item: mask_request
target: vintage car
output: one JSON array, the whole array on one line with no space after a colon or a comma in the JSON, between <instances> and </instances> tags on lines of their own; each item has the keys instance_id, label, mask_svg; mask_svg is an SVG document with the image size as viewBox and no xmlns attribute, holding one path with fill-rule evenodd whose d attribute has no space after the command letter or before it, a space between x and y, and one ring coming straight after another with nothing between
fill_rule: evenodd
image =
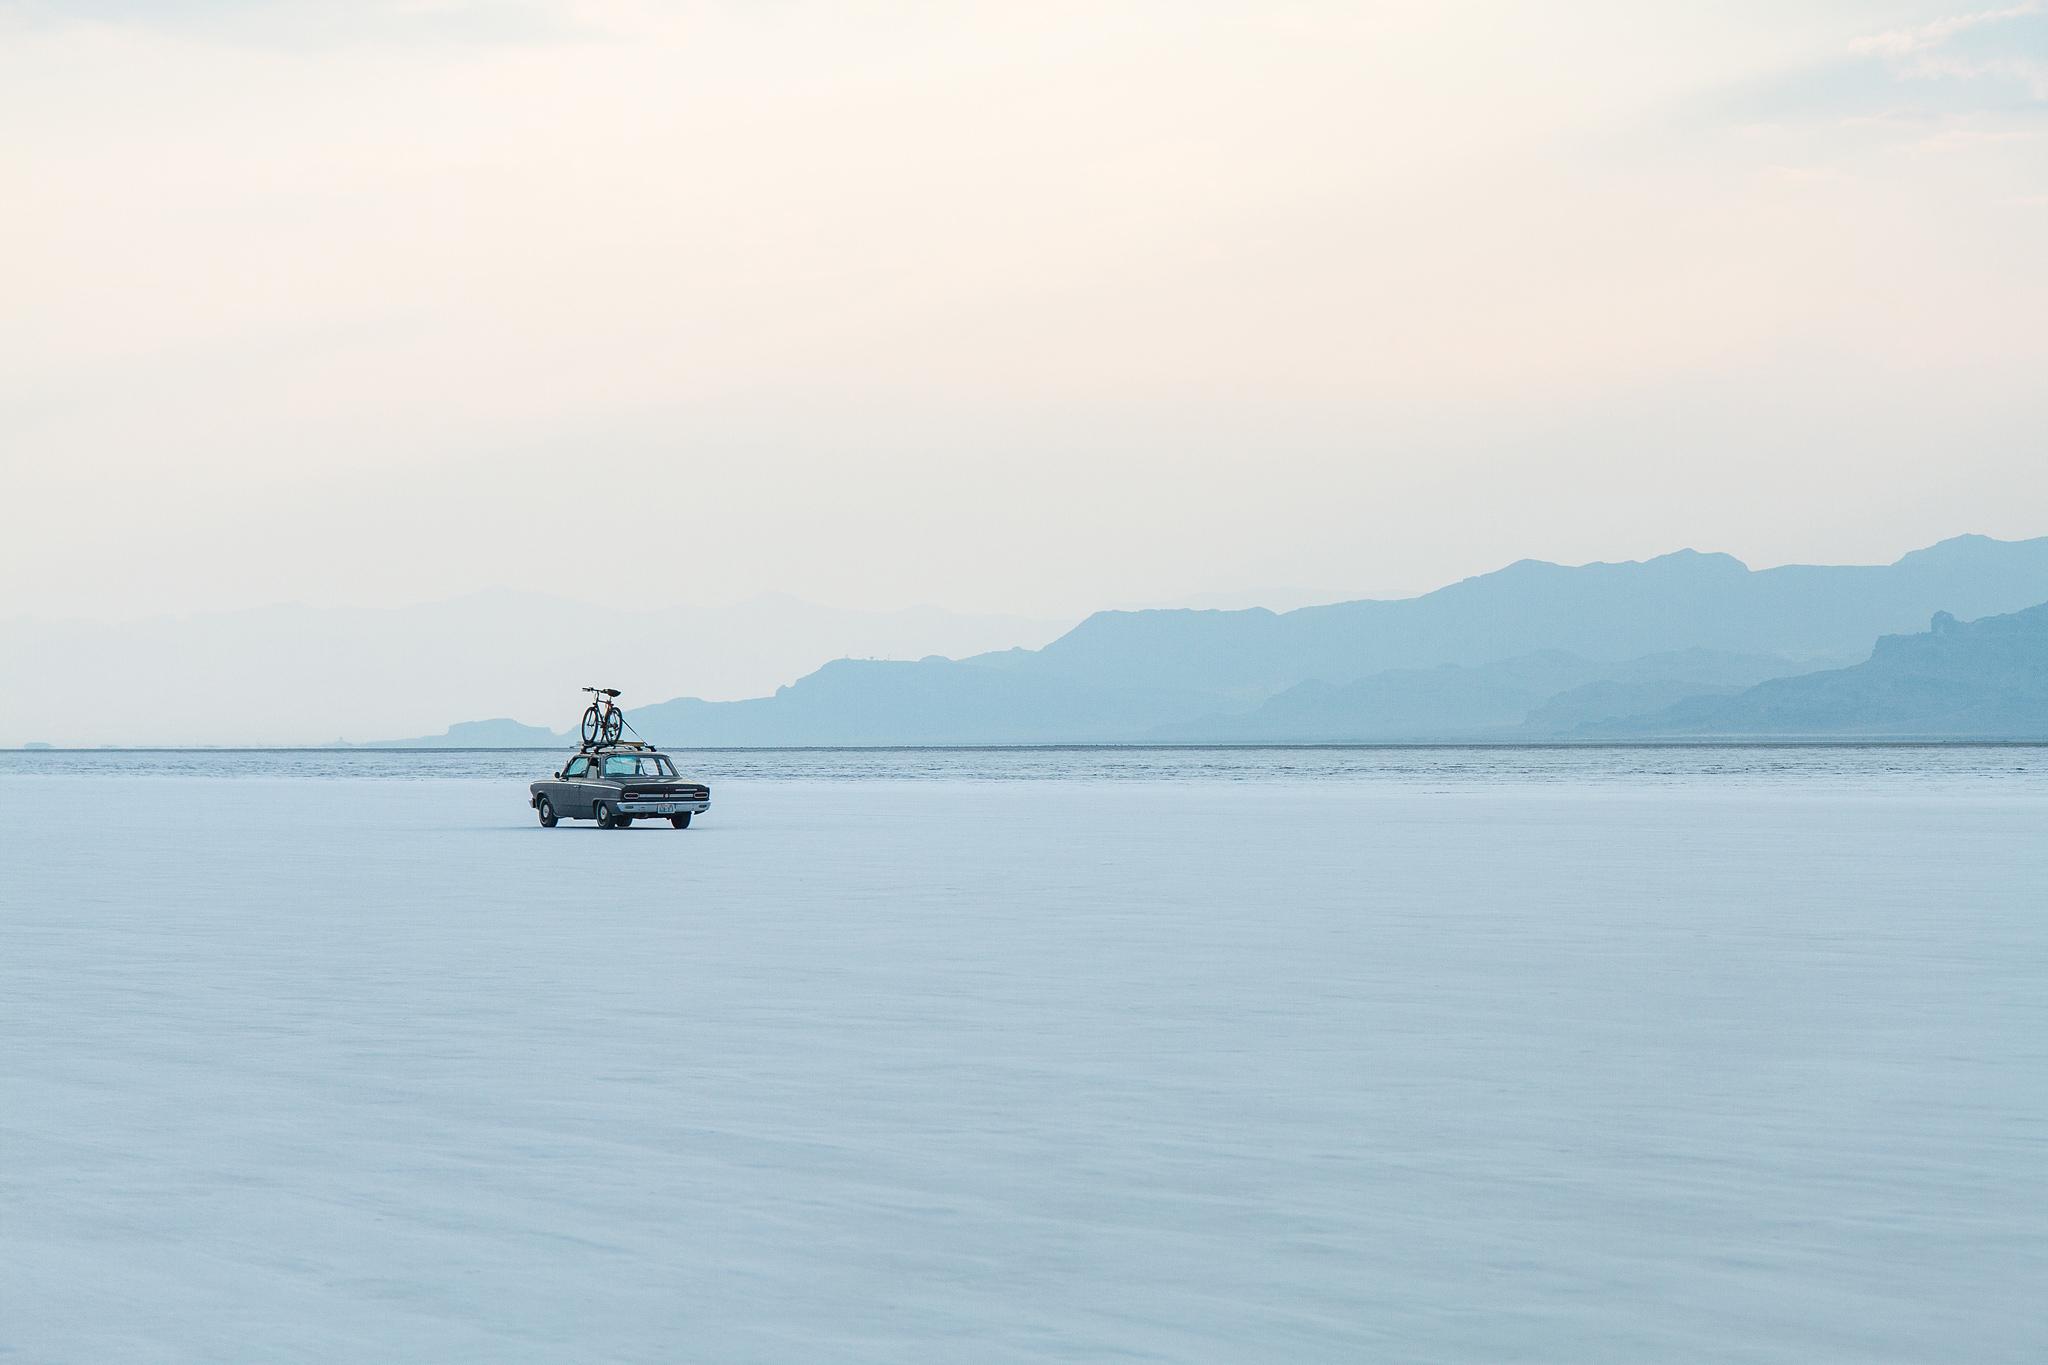
<instances>
[{"instance_id":1,"label":"vintage car","mask_svg":"<svg viewBox=\"0 0 2048 1365\"><path fill-rule=\"evenodd\" d=\"M586 747L574 755L551 779L530 783L530 802L543 827L552 828L562 819L593 819L602 828L628 828L639 817L666 818L677 830L689 827L693 816L709 810L709 787L680 778L671 759L648 744L624 742Z\"/></svg>"}]
</instances>

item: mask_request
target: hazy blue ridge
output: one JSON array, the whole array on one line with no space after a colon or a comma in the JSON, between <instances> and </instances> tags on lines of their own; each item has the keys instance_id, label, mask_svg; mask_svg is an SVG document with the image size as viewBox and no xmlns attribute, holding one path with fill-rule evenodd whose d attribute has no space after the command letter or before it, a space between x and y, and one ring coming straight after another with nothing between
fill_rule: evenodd
<instances>
[{"instance_id":1,"label":"hazy blue ridge","mask_svg":"<svg viewBox=\"0 0 2048 1365\"><path fill-rule=\"evenodd\" d=\"M1099 688L1083 682L1006 667L983 667L974 663L931 659L915 662L838 660L767 698L721 703L682 699L629 711L635 731L664 742L701 745L1030 743L1108 741L1142 734L1166 719L1191 718L1215 707L1215 693L1191 688Z\"/></svg>"},{"instance_id":2,"label":"hazy blue ridge","mask_svg":"<svg viewBox=\"0 0 2048 1365\"><path fill-rule=\"evenodd\" d=\"M1158 728L1150 738L1186 742L1366 742L1444 739L1494 740L1555 738L1591 720L1632 716L1679 699L1707 693L1732 693L1762 680L1800 671L1806 666L1782 656L1735 655L1706 650L1686 650L1609 664L1551 650L1485 665L1391 670L1339 686L1315 680L1285 690L1244 715L1211 715L1194 722Z\"/></svg>"},{"instance_id":3,"label":"hazy blue ridge","mask_svg":"<svg viewBox=\"0 0 2048 1365\"><path fill-rule=\"evenodd\" d=\"M509 718L457 722L441 735L405 739L372 741L356 747L381 748L512 748L545 746L574 741L570 735L553 732L544 727L525 724Z\"/></svg>"},{"instance_id":4,"label":"hazy blue ridge","mask_svg":"<svg viewBox=\"0 0 2048 1365\"><path fill-rule=\"evenodd\" d=\"M1584 725L1579 733L1592 737L1788 737L1984 739L2048 739L2048 602L2022 611L1962 623L1947 613L1938 613L1925 633L1881 637L1868 660L1856 666L1767 681L1734 696L1689 698L1642 717Z\"/></svg>"},{"instance_id":5,"label":"hazy blue ridge","mask_svg":"<svg viewBox=\"0 0 2048 1365\"><path fill-rule=\"evenodd\" d=\"M1690 679L1633 679L1605 678L1555 695L1529 711L1514 737L1533 740L1552 740L1570 737L1582 727L1596 722L1636 717L1687 699L1734 695L1745 689L1737 684Z\"/></svg>"},{"instance_id":6,"label":"hazy blue ridge","mask_svg":"<svg viewBox=\"0 0 2048 1365\"><path fill-rule=\"evenodd\" d=\"M1646 561L1565 566L1526 560L1412 599L1358 601L1285 612L1168 610L1099 612L1042 649L910 662L838 659L766 697L722 703L684 697L628 712L638 734L672 745L928 744L1582 737L1632 716L1679 716L1669 724L1708 725L1717 705L1771 677L1793 675L1867 656L1878 639L1916 630L1937 611L1968 619L2014 612L2048 599L2048 538L2009 542L1963 535L1881 566L1789 566L1755 572L1728 555L1683 551ZM534 743L548 739L457 739L455 730L431 743Z\"/></svg>"},{"instance_id":7,"label":"hazy blue ridge","mask_svg":"<svg viewBox=\"0 0 2048 1365\"><path fill-rule=\"evenodd\" d=\"M1099 613L1036 653L1030 666L1106 687L1187 686L1192 678L1214 687L1280 690L1311 678L1339 684L1391 669L1482 664L1552 650L1598 660L1619 660L1689 649L1830 659L1861 657L1879 636L1918 628L1935 610L1968 618L2011 611L2048 599L2048 537L2013 543L1968 535L1913 553L1888 566L1791 566L1754 572L1730 556L1683 551L1644 562L1563 566L1527 560L1410 600L1346 602L1277 615L1268 611Z\"/></svg>"}]
</instances>

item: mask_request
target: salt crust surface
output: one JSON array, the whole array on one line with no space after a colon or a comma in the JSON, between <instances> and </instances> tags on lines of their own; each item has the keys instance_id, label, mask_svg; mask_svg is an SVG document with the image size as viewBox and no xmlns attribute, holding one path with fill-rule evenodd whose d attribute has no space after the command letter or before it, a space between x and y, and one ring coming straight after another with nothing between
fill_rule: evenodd
<instances>
[{"instance_id":1,"label":"salt crust surface","mask_svg":"<svg viewBox=\"0 0 2048 1365\"><path fill-rule=\"evenodd\" d=\"M0 776L0 1356L28 1361L680 1360L2042 1360L2048 1347L2048 801L2039 789L1517 785L1424 791L1369 784L988 781L726 782L699 828L537 829L515 782L154 778L130 811L117 777Z\"/></svg>"}]
</instances>

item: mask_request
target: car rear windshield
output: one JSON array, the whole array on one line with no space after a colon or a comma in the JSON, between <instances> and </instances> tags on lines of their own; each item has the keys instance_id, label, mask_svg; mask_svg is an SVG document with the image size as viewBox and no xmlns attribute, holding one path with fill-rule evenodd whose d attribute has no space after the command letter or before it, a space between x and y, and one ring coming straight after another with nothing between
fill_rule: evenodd
<instances>
[{"instance_id":1,"label":"car rear windshield","mask_svg":"<svg viewBox=\"0 0 2048 1365\"><path fill-rule=\"evenodd\" d=\"M676 775L676 770L665 755L611 755L603 760L602 773L604 777L624 777L671 778Z\"/></svg>"}]
</instances>

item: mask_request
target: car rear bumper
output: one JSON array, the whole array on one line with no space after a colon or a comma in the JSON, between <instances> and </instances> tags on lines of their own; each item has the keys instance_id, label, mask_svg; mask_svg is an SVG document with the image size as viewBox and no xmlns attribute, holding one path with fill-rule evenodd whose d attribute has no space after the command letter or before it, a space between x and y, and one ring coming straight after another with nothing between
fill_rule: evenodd
<instances>
[{"instance_id":1,"label":"car rear bumper","mask_svg":"<svg viewBox=\"0 0 2048 1365\"><path fill-rule=\"evenodd\" d=\"M617 812L622 815L633 816L647 815L666 816L678 814L700 814L708 811L710 803L708 799L646 799L642 800L623 800L617 803Z\"/></svg>"}]
</instances>

